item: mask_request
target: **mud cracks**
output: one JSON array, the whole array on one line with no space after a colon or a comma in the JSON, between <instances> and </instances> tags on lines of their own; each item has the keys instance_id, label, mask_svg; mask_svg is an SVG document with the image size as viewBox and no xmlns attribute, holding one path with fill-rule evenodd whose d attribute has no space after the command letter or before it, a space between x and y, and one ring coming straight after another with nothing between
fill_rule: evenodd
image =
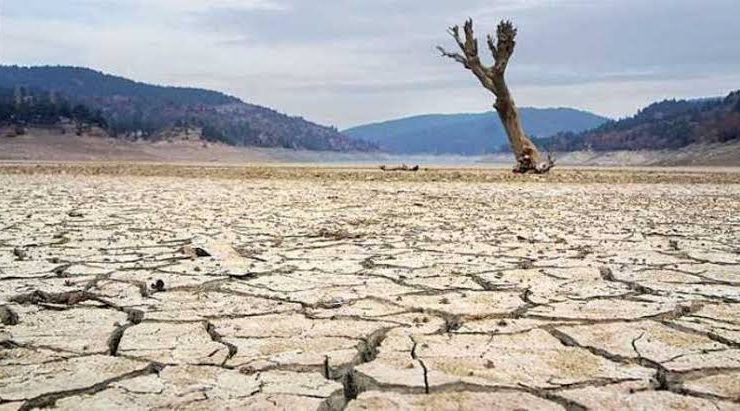
<instances>
[{"instance_id":1,"label":"mud cracks","mask_svg":"<svg viewBox=\"0 0 740 411\"><path fill-rule=\"evenodd\" d=\"M69 409L234 408L274 409L483 408L515 409L740 408L740 188L736 185L534 185L516 184L329 181L176 179L172 178L28 176L0 176L0 410L51 408Z\"/></svg>"}]
</instances>

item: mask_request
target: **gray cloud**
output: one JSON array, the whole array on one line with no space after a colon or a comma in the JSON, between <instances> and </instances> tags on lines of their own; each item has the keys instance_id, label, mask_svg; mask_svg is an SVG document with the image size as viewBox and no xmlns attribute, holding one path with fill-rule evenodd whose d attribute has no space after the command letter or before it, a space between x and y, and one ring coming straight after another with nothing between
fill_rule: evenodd
<instances>
[{"instance_id":1,"label":"gray cloud","mask_svg":"<svg viewBox=\"0 0 740 411\"><path fill-rule=\"evenodd\" d=\"M499 18L512 18L520 29L518 48L510 70L510 81L520 104L574 106L614 116L626 115L652 100L665 97L688 97L722 94L740 86L740 26L734 21L740 13L740 3L735 0L516 0L452 2L448 0L212 0L66 0L63 5L54 0L4 0L0 7L0 36L16 39L11 46L0 45L0 57L4 63L62 63L88 65L142 80L217 88L254 102L340 126L416 113L489 109L490 97L477 87L473 78L452 62L441 59L433 48L438 44L453 46L444 29L470 16L475 18L480 36L493 29ZM55 50L78 50L62 56Z\"/></svg>"}]
</instances>

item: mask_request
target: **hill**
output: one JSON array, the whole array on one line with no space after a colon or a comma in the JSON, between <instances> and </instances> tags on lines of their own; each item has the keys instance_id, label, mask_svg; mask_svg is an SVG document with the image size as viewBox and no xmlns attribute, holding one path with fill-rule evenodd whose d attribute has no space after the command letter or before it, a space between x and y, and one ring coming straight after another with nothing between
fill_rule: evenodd
<instances>
[{"instance_id":1,"label":"hill","mask_svg":"<svg viewBox=\"0 0 740 411\"><path fill-rule=\"evenodd\" d=\"M477 155L495 151L507 141L505 132L495 112L442 115L425 115L405 118L351 128L342 132L350 137L376 143L383 149L393 153L403 154L426 153ZM524 108L520 110L524 127L528 134L542 137L551 136L564 131L581 131L593 128L607 121L609 119L587 112L565 108Z\"/></svg>"},{"instance_id":2,"label":"hill","mask_svg":"<svg viewBox=\"0 0 740 411\"><path fill-rule=\"evenodd\" d=\"M171 87L146 84L84 68L56 66L32 67L0 66L0 88L13 91L13 110L24 104L35 105L39 100L38 95L46 93L52 99L61 98L73 105L79 105L100 114L109 133L115 137L152 139L173 129L196 130L204 139L242 146L279 147L299 149L342 151L368 151L377 149L375 145L342 135L337 129L316 124L299 117L292 117L268 108L243 102L237 98L213 91L193 88Z\"/></svg>"},{"instance_id":3,"label":"hill","mask_svg":"<svg viewBox=\"0 0 740 411\"><path fill-rule=\"evenodd\" d=\"M0 126L6 125L13 126L11 135L24 134L24 125L53 126L65 133L67 128L72 129L78 134L89 132L92 127L106 128L107 124L100 111L95 111L84 105L80 104L73 105L66 99L53 93L35 88L15 89L4 88L0 87Z\"/></svg>"},{"instance_id":4,"label":"hill","mask_svg":"<svg viewBox=\"0 0 740 411\"><path fill-rule=\"evenodd\" d=\"M626 150L652 150L675 149L694 144L706 144L723 143L740 139L740 91L734 91L724 98L713 98L693 100L666 100L655 103L641 110L633 116L616 121L611 121L591 130L578 133L563 133L550 138L534 140L537 145L548 151L573 151L584 150L603 151Z\"/></svg>"}]
</instances>

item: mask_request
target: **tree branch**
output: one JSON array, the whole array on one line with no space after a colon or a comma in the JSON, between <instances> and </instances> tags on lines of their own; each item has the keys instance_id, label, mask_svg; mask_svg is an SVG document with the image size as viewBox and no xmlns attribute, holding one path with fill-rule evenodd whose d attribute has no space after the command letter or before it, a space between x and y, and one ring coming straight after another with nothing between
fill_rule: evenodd
<instances>
[{"instance_id":1,"label":"tree branch","mask_svg":"<svg viewBox=\"0 0 740 411\"><path fill-rule=\"evenodd\" d=\"M467 58L459 53L449 52L441 46L437 46L438 51L439 50L443 57L451 58L464 66L465 68L470 69L470 67ZM461 38L459 30L459 26L456 25L449 28L448 32L455 41L461 51L466 55L467 55L465 42L464 44Z\"/></svg>"},{"instance_id":2,"label":"tree branch","mask_svg":"<svg viewBox=\"0 0 740 411\"><path fill-rule=\"evenodd\" d=\"M495 63L493 69L496 72L503 75L514 50L516 43L515 38L517 34L517 30L514 26L511 21L505 20L500 22L497 28L497 38Z\"/></svg>"},{"instance_id":3,"label":"tree branch","mask_svg":"<svg viewBox=\"0 0 740 411\"><path fill-rule=\"evenodd\" d=\"M464 49L468 58L469 59L473 58L478 59L478 43L475 37L473 27L473 23L472 19L467 19L464 25L465 40Z\"/></svg>"},{"instance_id":4,"label":"tree branch","mask_svg":"<svg viewBox=\"0 0 740 411\"><path fill-rule=\"evenodd\" d=\"M462 41L460 37L459 30L459 26L456 25L449 28L448 32L453 38L456 42L459 48L464 52L465 50L465 46Z\"/></svg>"},{"instance_id":5,"label":"tree branch","mask_svg":"<svg viewBox=\"0 0 740 411\"><path fill-rule=\"evenodd\" d=\"M442 54L442 56L450 58L464 65L464 67L473 72L483 86L487 89L496 94L496 86L494 81L491 77L491 68L484 67L480 60L478 50L478 42L474 34L473 23L472 19L467 19L463 27L465 40L461 37L459 25L449 28L448 32L455 41L463 54L447 52L441 45L438 49Z\"/></svg>"},{"instance_id":6,"label":"tree branch","mask_svg":"<svg viewBox=\"0 0 740 411\"><path fill-rule=\"evenodd\" d=\"M487 43L490 51L495 62L498 58L498 54L497 49L495 45L493 37L489 34L488 36L487 34Z\"/></svg>"},{"instance_id":7,"label":"tree branch","mask_svg":"<svg viewBox=\"0 0 740 411\"><path fill-rule=\"evenodd\" d=\"M454 53L446 51L442 46L437 46L437 48L440 52L443 57L451 58L452 59L460 63L467 68L469 68L468 63L465 57L458 53Z\"/></svg>"}]
</instances>

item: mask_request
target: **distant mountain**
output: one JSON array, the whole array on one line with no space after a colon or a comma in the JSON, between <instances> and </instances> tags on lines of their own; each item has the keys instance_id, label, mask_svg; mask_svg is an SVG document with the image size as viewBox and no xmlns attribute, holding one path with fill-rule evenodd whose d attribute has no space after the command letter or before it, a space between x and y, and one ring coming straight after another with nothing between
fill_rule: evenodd
<instances>
[{"instance_id":1,"label":"distant mountain","mask_svg":"<svg viewBox=\"0 0 740 411\"><path fill-rule=\"evenodd\" d=\"M673 149L699 143L723 143L740 138L740 89L723 98L710 98L691 100L665 100L651 105L641 110L635 115L621 120L608 122L594 129L579 133L563 133L551 138L534 140L536 144L549 151L565 151L592 150L596 151Z\"/></svg>"},{"instance_id":2,"label":"distant mountain","mask_svg":"<svg viewBox=\"0 0 740 411\"><path fill-rule=\"evenodd\" d=\"M371 151L378 148L373 144L342 135L337 129L323 126L267 108L243 102L237 98L213 91L193 88L167 87L142 83L84 68L56 66L32 67L0 66L0 88L13 90L15 102L13 109L23 108L20 103L31 105L40 100L32 96L44 93L54 97L45 100L56 100L56 95L73 105L81 105L102 116L111 135L123 138L153 138L172 129L198 129L204 139L244 146L280 147L313 150L349 151Z\"/></svg>"},{"instance_id":3,"label":"distant mountain","mask_svg":"<svg viewBox=\"0 0 740 411\"><path fill-rule=\"evenodd\" d=\"M496 151L499 147L507 142L506 134L495 111L472 114L426 115L405 118L351 128L342 132L350 137L376 143L384 150L394 153L404 154L427 153L476 155ZM564 131L581 131L593 128L609 120L608 119L588 112L565 108L522 108L520 111L525 131L530 135L542 137L551 136Z\"/></svg>"}]
</instances>

